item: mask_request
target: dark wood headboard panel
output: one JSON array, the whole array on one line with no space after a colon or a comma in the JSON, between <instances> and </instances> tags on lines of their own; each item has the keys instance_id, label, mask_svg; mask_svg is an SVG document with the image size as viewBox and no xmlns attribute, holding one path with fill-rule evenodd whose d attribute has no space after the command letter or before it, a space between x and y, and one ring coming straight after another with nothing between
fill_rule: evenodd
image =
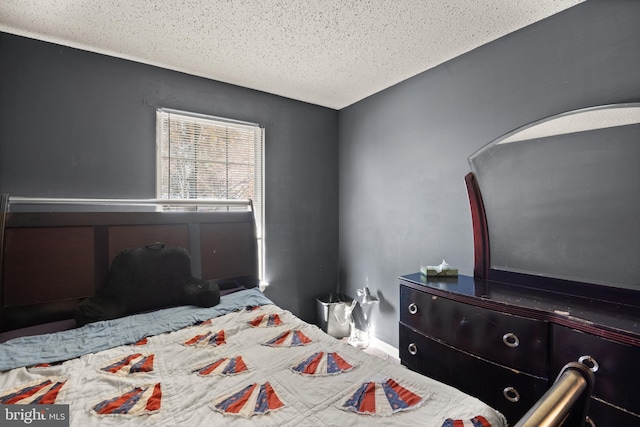
<instances>
[{"instance_id":1,"label":"dark wood headboard panel","mask_svg":"<svg viewBox=\"0 0 640 427\"><path fill-rule=\"evenodd\" d=\"M186 248L192 257L192 274L207 280L234 277L249 277L249 283L257 283L258 267L256 232L253 213L248 211L218 211L210 212L72 212L6 213L0 282L0 332L52 321L72 318L76 305L104 285L112 259L123 249L144 246L155 242Z\"/></svg>"}]
</instances>

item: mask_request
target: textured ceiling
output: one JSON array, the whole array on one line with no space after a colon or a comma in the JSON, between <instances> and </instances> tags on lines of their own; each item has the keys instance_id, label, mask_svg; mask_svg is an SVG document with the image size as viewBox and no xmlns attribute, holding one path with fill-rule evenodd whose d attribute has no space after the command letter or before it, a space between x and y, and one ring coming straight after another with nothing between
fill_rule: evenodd
<instances>
[{"instance_id":1,"label":"textured ceiling","mask_svg":"<svg viewBox=\"0 0 640 427\"><path fill-rule=\"evenodd\" d=\"M0 5L0 31L11 33L163 67L336 109L340 109L381 90L507 34L579 3L584 0L239 0L1 0Z\"/></svg>"}]
</instances>

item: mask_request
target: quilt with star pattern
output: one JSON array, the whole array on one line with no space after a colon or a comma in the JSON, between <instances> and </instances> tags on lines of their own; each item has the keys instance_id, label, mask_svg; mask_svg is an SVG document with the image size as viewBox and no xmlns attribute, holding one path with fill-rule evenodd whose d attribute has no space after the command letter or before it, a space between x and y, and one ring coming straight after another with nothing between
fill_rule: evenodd
<instances>
[{"instance_id":1,"label":"quilt with star pattern","mask_svg":"<svg viewBox=\"0 0 640 427\"><path fill-rule=\"evenodd\" d=\"M72 331L14 340L0 345L0 403L10 405L31 404L69 404L71 426L297 426L459 426L494 427L507 426L504 417L486 404L456 389L411 371L392 359L378 358L332 337L271 302L255 288L225 296L219 306L210 309L184 307L88 325Z\"/></svg>"}]
</instances>

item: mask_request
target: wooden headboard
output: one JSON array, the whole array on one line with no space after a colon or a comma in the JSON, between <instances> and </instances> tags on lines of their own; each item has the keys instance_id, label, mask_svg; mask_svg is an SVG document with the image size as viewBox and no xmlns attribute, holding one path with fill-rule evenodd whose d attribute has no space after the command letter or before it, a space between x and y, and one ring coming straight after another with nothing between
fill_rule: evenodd
<instances>
[{"instance_id":1,"label":"wooden headboard","mask_svg":"<svg viewBox=\"0 0 640 427\"><path fill-rule=\"evenodd\" d=\"M126 248L143 246L156 242L187 249L192 258L192 275L206 280L237 277L245 278L247 283L256 285L258 274L258 260L255 221L251 211L214 211L210 212L80 212L5 213L4 219L3 237L0 241L0 332L60 320L72 318L76 305L105 284L111 262L120 251Z\"/></svg>"}]
</instances>

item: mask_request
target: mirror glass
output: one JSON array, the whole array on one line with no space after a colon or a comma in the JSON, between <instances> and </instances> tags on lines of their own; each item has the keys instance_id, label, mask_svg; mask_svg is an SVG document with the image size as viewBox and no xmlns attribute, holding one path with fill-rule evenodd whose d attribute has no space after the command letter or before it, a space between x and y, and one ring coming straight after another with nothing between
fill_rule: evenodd
<instances>
[{"instance_id":1,"label":"mirror glass","mask_svg":"<svg viewBox=\"0 0 640 427\"><path fill-rule=\"evenodd\" d=\"M568 112L533 123L509 133L485 146L469 157L470 166L478 181L483 200L488 225L491 268L555 278L640 290L640 103L601 106Z\"/></svg>"}]
</instances>

